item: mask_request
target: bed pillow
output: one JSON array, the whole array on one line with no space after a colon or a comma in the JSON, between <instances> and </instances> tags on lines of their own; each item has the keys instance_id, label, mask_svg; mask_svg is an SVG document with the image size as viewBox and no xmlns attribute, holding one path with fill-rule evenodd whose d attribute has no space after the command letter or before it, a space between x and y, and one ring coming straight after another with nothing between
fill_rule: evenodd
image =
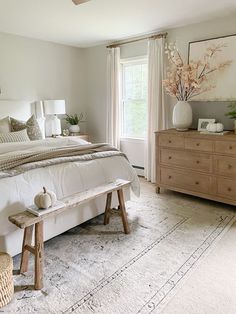
<instances>
[{"instance_id":1,"label":"bed pillow","mask_svg":"<svg viewBox=\"0 0 236 314\"><path fill-rule=\"evenodd\" d=\"M28 136L31 141L35 140L39 140L43 139L42 133L40 129L39 125L35 116L36 115L32 115L26 122L14 119L15 118L10 118L11 127L11 131L18 131L22 130L26 128Z\"/></svg>"},{"instance_id":2,"label":"bed pillow","mask_svg":"<svg viewBox=\"0 0 236 314\"><path fill-rule=\"evenodd\" d=\"M0 133L0 143L17 142L26 142L30 141L30 140L27 133L27 129L22 129L24 130L14 132L4 133Z\"/></svg>"},{"instance_id":3,"label":"bed pillow","mask_svg":"<svg viewBox=\"0 0 236 314\"><path fill-rule=\"evenodd\" d=\"M10 125L10 121L9 117L6 117L0 120L0 133L9 133L11 130Z\"/></svg>"}]
</instances>

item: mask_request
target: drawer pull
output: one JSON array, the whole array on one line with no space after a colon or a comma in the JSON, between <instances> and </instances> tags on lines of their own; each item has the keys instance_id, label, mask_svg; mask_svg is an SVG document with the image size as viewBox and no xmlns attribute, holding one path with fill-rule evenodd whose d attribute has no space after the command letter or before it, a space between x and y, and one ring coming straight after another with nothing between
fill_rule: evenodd
<instances>
[{"instance_id":1,"label":"drawer pull","mask_svg":"<svg viewBox=\"0 0 236 314\"><path fill-rule=\"evenodd\" d=\"M230 145L229 148L231 150L234 148Z\"/></svg>"},{"instance_id":2,"label":"drawer pull","mask_svg":"<svg viewBox=\"0 0 236 314\"><path fill-rule=\"evenodd\" d=\"M171 145L172 141L171 140L168 141Z\"/></svg>"},{"instance_id":3,"label":"drawer pull","mask_svg":"<svg viewBox=\"0 0 236 314\"><path fill-rule=\"evenodd\" d=\"M171 160L172 158L172 156L169 156L168 159Z\"/></svg>"},{"instance_id":4,"label":"drawer pull","mask_svg":"<svg viewBox=\"0 0 236 314\"><path fill-rule=\"evenodd\" d=\"M171 179L173 177L171 175L167 178Z\"/></svg>"},{"instance_id":5,"label":"drawer pull","mask_svg":"<svg viewBox=\"0 0 236 314\"><path fill-rule=\"evenodd\" d=\"M229 192L233 191L232 190L229 186L227 190L229 191L227 192Z\"/></svg>"},{"instance_id":6,"label":"drawer pull","mask_svg":"<svg viewBox=\"0 0 236 314\"><path fill-rule=\"evenodd\" d=\"M196 143L196 146L200 146L200 143Z\"/></svg>"},{"instance_id":7,"label":"drawer pull","mask_svg":"<svg viewBox=\"0 0 236 314\"><path fill-rule=\"evenodd\" d=\"M228 169L231 169L232 167L233 166L229 164L228 167Z\"/></svg>"},{"instance_id":8,"label":"drawer pull","mask_svg":"<svg viewBox=\"0 0 236 314\"><path fill-rule=\"evenodd\" d=\"M197 185L199 185L199 182L197 181L194 183Z\"/></svg>"},{"instance_id":9,"label":"drawer pull","mask_svg":"<svg viewBox=\"0 0 236 314\"><path fill-rule=\"evenodd\" d=\"M198 164L201 162L198 160L195 162Z\"/></svg>"}]
</instances>

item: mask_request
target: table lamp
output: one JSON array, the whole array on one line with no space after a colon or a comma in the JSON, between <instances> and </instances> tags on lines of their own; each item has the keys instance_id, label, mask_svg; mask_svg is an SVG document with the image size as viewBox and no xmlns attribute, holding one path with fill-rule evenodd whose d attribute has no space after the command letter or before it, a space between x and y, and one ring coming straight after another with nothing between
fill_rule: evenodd
<instances>
[{"instance_id":1,"label":"table lamp","mask_svg":"<svg viewBox=\"0 0 236 314\"><path fill-rule=\"evenodd\" d=\"M44 104L44 108L45 116L49 116L49 119L46 124L46 135L49 136L54 136L54 137L59 135L62 133L61 128L61 122L59 118L56 116L59 114L65 114L65 100L46 100L42 103Z\"/></svg>"}]
</instances>

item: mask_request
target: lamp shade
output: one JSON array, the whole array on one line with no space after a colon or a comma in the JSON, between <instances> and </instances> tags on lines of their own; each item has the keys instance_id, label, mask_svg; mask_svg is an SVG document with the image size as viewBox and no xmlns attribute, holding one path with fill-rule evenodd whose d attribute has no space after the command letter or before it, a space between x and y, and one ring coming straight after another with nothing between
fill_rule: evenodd
<instances>
[{"instance_id":1,"label":"lamp shade","mask_svg":"<svg viewBox=\"0 0 236 314\"><path fill-rule=\"evenodd\" d=\"M44 107L45 115L66 114L65 113L65 100L45 100L44 103Z\"/></svg>"}]
</instances>

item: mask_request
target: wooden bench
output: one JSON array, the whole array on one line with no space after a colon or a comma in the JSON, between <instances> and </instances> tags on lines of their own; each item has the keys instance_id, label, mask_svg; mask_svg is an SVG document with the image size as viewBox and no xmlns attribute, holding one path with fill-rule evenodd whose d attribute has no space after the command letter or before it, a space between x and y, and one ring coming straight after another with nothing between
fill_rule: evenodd
<instances>
[{"instance_id":1,"label":"wooden bench","mask_svg":"<svg viewBox=\"0 0 236 314\"><path fill-rule=\"evenodd\" d=\"M119 203L118 209L121 215L125 235L131 232L128 224L123 192L123 188L130 187L131 182L129 181L118 179L116 181L69 196L60 200L66 205L64 207L38 217L27 211L24 211L8 217L9 221L16 225L18 227L24 230L24 234L22 248L22 252L20 268L20 273L27 272L28 268L29 253L32 253L35 257L35 282L34 286L36 291L43 288L43 262L44 254L43 223L46 218L57 215L65 211L78 206L103 195L107 195L104 219L104 223L105 225L109 223L109 218L111 211L112 192L117 191ZM32 236L34 227L35 229L35 246L32 245Z\"/></svg>"}]
</instances>

